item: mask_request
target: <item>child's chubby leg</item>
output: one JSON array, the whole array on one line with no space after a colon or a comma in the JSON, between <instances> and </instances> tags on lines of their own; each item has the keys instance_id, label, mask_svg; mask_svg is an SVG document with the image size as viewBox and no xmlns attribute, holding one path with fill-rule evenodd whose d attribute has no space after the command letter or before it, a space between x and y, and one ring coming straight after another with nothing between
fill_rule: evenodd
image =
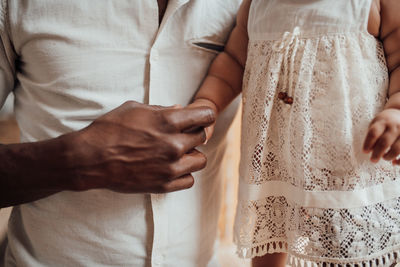
<instances>
[{"instance_id":1,"label":"child's chubby leg","mask_svg":"<svg viewBox=\"0 0 400 267\"><path fill-rule=\"evenodd\" d=\"M261 257L257 257L253 258L252 262L252 266L255 267L286 267L287 255L286 253L275 253L273 254L267 254Z\"/></svg>"}]
</instances>

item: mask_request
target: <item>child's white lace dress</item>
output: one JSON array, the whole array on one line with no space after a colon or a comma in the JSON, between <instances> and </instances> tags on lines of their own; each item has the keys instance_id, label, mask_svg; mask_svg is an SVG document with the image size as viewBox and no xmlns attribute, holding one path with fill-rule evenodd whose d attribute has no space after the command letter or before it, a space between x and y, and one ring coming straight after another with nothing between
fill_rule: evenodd
<instances>
[{"instance_id":1,"label":"child's white lace dress","mask_svg":"<svg viewBox=\"0 0 400 267\"><path fill-rule=\"evenodd\" d=\"M291 266L391 266L400 256L400 169L385 160L373 165L369 160L369 155L362 153L362 145L370 122L383 107L386 101L388 82L387 68L381 44L367 32L367 26L371 0L253 0L249 15L248 30L250 39L243 91L243 113L239 200L235 228L235 239L239 253L244 257L252 257L277 252L288 252Z\"/></svg>"}]
</instances>

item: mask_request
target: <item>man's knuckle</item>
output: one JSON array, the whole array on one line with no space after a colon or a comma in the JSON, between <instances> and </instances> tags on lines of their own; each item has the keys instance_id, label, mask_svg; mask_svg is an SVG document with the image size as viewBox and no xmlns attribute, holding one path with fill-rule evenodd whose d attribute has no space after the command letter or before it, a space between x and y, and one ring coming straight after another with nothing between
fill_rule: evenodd
<instances>
[{"instance_id":1,"label":"man's knuckle","mask_svg":"<svg viewBox=\"0 0 400 267\"><path fill-rule=\"evenodd\" d=\"M184 147L180 142L174 141L170 143L169 148L169 154L172 159L179 159L184 153Z\"/></svg>"},{"instance_id":2,"label":"man's knuckle","mask_svg":"<svg viewBox=\"0 0 400 267\"><path fill-rule=\"evenodd\" d=\"M164 110L158 110L157 113L158 114L160 119L165 123L168 123L170 121L170 117L168 113L169 112L167 112Z\"/></svg>"},{"instance_id":3,"label":"man's knuckle","mask_svg":"<svg viewBox=\"0 0 400 267\"><path fill-rule=\"evenodd\" d=\"M168 166L167 164L166 170L168 178L171 179L176 177L178 172L178 169L175 164L169 164Z\"/></svg>"},{"instance_id":4,"label":"man's knuckle","mask_svg":"<svg viewBox=\"0 0 400 267\"><path fill-rule=\"evenodd\" d=\"M160 146L160 149L162 156L170 161L172 160L176 160L178 158L176 145L174 140L167 135L163 135L160 139L161 142L159 146Z\"/></svg>"},{"instance_id":5,"label":"man's knuckle","mask_svg":"<svg viewBox=\"0 0 400 267\"><path fill-rule=\"evenodd\" d=\"M172 114L170 110L160 110L159 112L160 116L165 123L171 125L173 125L175 122L176 120L174 115L173 117L173 112Z\"/></svg>"},{"instance_id":6,"label":"man's knuckle","mask_svg":"<svg viewBox=\"0 0 400 267\"><path fill-rule=\"evenodd\" d=\"M179 157L181 157L185 152L185 148L183 144L179 142L178 141L175 147L175 149Z\"/></svg>"},{"instance_id":7,"label":"man's knuckle","mask_svg":"<svg viewBox=\"0 0 400 267\"><path fill-rule=\"evenodd\" d=\"M159 111L160 120L162 124L162 125L167 132L177 132L178 130L178 124L177 120L169 110L162 110L164 111Z\"/></svg>"},{"instance_id":8,"label":"man's knuckle","mask_svg":"<svg viewBox=\"0 0 400 267\"><path fill-rule=\"evenodd\" d=\"M132 100L127 100L123 105L128 107L131 108L136 107L136 102Z\"/></svg>"}]
</instances>

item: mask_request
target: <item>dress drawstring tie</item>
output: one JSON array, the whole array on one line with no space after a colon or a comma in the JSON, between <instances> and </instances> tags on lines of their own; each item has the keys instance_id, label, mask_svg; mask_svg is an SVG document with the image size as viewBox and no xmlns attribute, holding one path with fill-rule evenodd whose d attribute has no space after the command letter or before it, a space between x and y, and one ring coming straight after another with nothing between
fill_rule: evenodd
<instances>
[{"instance_id":1,"label":"dress drawstring tie","mask_svg":"<svg viewBox=\"0 0 400 267\"><path fill-rule=\"evenodd\" d=\"M285 32L283 36L281 41L274 44L273 49L276 52L280 52L284 51L283 58L284 78L283 85L284 91L279 92L278 97L281 100L285 103L290 105L293 104L294 99L293 98L293 79L294 81L293 72L296 54L298 47L299 43L300 27L295 27L292 32Z\"/></svg>"}]
</instances>

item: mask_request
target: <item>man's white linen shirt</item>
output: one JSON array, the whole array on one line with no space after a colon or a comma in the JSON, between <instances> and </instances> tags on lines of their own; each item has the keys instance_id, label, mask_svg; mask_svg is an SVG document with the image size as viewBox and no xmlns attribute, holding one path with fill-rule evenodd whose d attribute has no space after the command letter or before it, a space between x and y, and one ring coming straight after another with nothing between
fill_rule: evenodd
<instances>
[{"instance_id":1,"label":"man's white linen shirt","mask_svg":"<svg viewBox=\"0 0 400 267\"><path fill-rule=\"evenodd\" d=\"M240 0L170 0L162 24L158 24L158 6L156 0L25 0L11 1L2 0L0 31L0 103L2 104L11 91L15 97L15 114L21 130L21 142L31 142L47 139L84 128L97 118L128 100L157 105L188 104L204 78L210 63L217 54L215 49L224 44L232 28ZM14 207L9 223L6 266L216 266L215 246L221 186L218 176L220 161L224 152L224 135L235 113L236 103L220 116L215 135L208 145L202 148L208 158L207 168L195 174L195 186L188 190L167 194L121 194L106 190L92 190L85 192L62 192L34 202Z\"/></svg>"}]
</instances>

